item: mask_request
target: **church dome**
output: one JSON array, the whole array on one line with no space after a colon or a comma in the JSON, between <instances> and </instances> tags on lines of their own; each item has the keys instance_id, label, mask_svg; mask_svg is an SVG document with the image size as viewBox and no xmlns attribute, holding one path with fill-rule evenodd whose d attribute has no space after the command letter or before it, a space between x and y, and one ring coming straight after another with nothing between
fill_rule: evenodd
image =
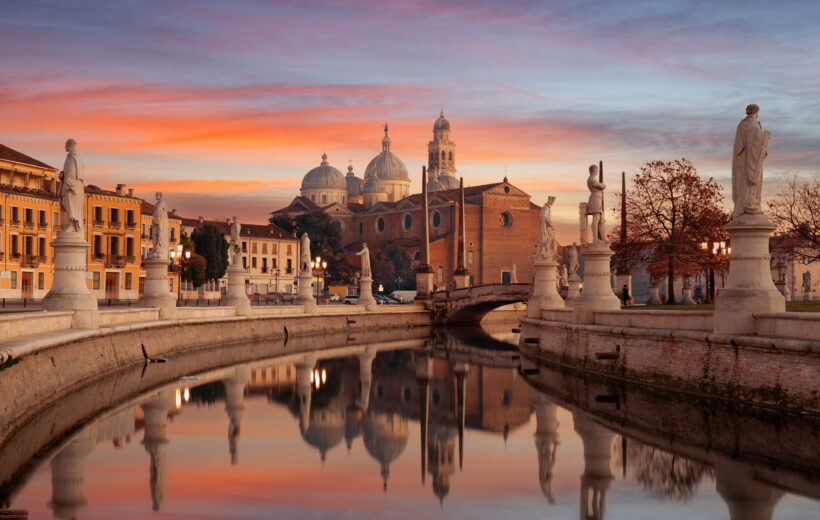
<instances>
[{"instance_id":1,"label":"church dome","mask_svg":"<svg viewBox=\"0 0 820 520\"><path fill-rule=\"evenodd\" d=\"M451 175L445 174L441 174L437 177L437 181L441 186L441 190L459 189L460 185L459 180L455 177Z\"/></svg>"},{"instance_id":2,"label":"church dome","mask_svg":"<svg viewBox=\"0 0 820 520\"><path fill-rule=\"evenodd\" d=\"M445 118L443 114L443 109L439 117L434 124L434 130L450 130L450 125L449 121Z\"/></svg>"},{"instance_id":3,"label":"church dome","mask_svg":"<svg viewBox=\"0 0 820 520\"><path fill-rule=\"evenodd\" d=\"M348 172L345 178L346 182L348 196L353 197L357 196L362 194L364 181L354 175L353 170L353 166L349 164L348 168Z\"/></svg>"},{"instance_id":4,"label":"church dome","mask_svg":"<svg viewBox=\"0 0 820 520\"><path fill-rule=\"evenodd\" d=\"M383 182L377 177L373 176L368 178L364 183L363 190L362 188L363 193L386 193L386 189Z\"/></svg>"},{"instance_id":5,"label":"church dome","mask_svg":"<svg viewBox=\"0 0 820 520\"><path fill-rule=\"evenodd\" d=\"M302 190L311 189L334 189L347 190L348 185L344 175L337 169L329 165L327 159L327 155L323 153L321 165L311 170L304 176L301 187Z\"/></svg>"},{"instance_id":6,"label":"church dome","mask_svg":"<svg viewBox=\"0 0 820 520\"><path fill-rule=\"evenodd\" d=\"M384 129L385 135L382 141L382 152L370 161L365 171L365 179L376 177L383 179L390 179L409 180L409 175L406 166L400 158L390 151L391 140L388 135L388 127L386 123Z\"/></svg>"}]
</instances>

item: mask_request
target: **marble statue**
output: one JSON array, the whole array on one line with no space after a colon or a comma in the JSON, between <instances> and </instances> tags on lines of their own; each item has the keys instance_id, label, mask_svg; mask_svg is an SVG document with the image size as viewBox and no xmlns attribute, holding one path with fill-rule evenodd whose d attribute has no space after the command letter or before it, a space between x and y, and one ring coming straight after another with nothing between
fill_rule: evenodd
<instances>
[{"instance_id":1,"label":"marble statue","mask_svg":"<svg viewBox=\"0 0 820 520\"><path fill-rule=\"evenodd\" d=\"M370 257L369 250L366 243L363 244L362 250L356 253L357 255L361 256L361 276L364 278L372 278L371 266L370 265Z\"/></svg>"},{"instance_id":2,"label":"marble statue","mask_svg":"<svg viewBox=\"0 0 820 520\"><path fill-rule=\"evenodd\" d=\"M577 272L579 268L578 252L575 242L570 248L569 257L569 276L577 276Z\"/></svg>"},{"instance_id":3,"label":"marble statue","mask_svg":"<svg viewBox=\"0 0 820 520\"><path fill-rule=\"evenodd\" d=\"M153 244L148 256L154 258L168 258L169 254L169 236L170 230L167 213L166 205L161 192L156 192L156 202L152 216L151 231Z\"/></svg>"},{"instance_id":4,"label":"marble statue","mask_svg":"<svg viewBox=\"0 0 820 520\"><path fill-rule=\"evenodd\" d=\"M301 239L301 250L300 255L301 273L311 273L311 263L310 240L307 232L303 232Z\"/></svg>"},{"instance_id":5,"label":"marble statue","mask_svg":"<svg viewBox=\"0 0 820 520\"><path fill-rule=\"evenodd\" d=\"M536 256L541 259L553 261L555 257L556 247L554 227L551 222L551 208L555 201L555 196L550 196L542 208L539 218L539 238Z\"/></svg>"},{"instance_id":6,"label":"marble statue","mask_svg":"<svg viewBox=\"0 0 820 520\"><path fill-rule=\"evenodd\" d=\"M810 293L811 291L811 273L807 271L802 274L802 287L804 292L806 293Z\"/></svg>"},{"instance_id":7,"label":"marble statue","mask_svg":"<svg viewBox=\"0 0 820 520\"><path fill-rule=\"evenodd\" d=\"M744 214L761 214L761 192L763 181L763 162L767 155L767 148L771 133L763 130L761 125L757 120L759 109L757 105L751 104L746 107L746 118L741 121L737 127L733 151L732 170L732 199L734 204L733 219L737 219Z\"/></svg>"},{"instance_id":8,"label":"marble statue","mask_svg":"<svg viewBox=\"0 0 820 520\"><path fill-rule=\"evenodd\" d=\"M231 233L231 237L229 247L231 258L231 265L234 267L238 267L242 266L242 252L240 238L241 225L238 217L234 216L230 231Z\"/></svg>"},{"instance_id":9,"label":"marble statue","mask_svg":"<svg viewBox=\"0 0 820 520\"><path fill-rule=\"evenodd\" d=\"M568 286L568 278L567 269L566 265L560 265L558 275L559 283L559 287L564 287Z\"/></svg>"},{"instance_id":10,"label":"marble statue","mask_svg":"<svg viewBox=\"0 0 820 520\"><path fill-rule=\"evenodd\" d=\"M511 261L510 272L510 283L514 283L512 284L518 283L517 272L517 267L514 261L512 263Z\"/></svg>"},{"instance_id":11,"label":"marble statue","mask_svg":"<svg viewBox=\"0 0 820 520\"><path fill-rule=\"evenodd\" d=\"M84 165L77 149L77 145L75 139L68 139L65 144L65 149L67 153L63 170L58 176L61 182L58 193L63 216L64 229L68 231L79 232L83 230L84 185L83 186Z\"/></svg>"},{"instance_id":12,"label":"marble statue","mask_svg":"<svg viewBox=\"0 0 820 520\"><path fill-rule=\"evenodd\" d=\"M586 216L592 216L592 220L590 228L590 232L593 242L604 241L605 237L604 225L605 221L603 210L604 191L607 185L599 181L597 164L589 166L589 176L587 180L587 186L590 191L590 195L587 203L586 212Z\"/></svg>"}]
</instances>

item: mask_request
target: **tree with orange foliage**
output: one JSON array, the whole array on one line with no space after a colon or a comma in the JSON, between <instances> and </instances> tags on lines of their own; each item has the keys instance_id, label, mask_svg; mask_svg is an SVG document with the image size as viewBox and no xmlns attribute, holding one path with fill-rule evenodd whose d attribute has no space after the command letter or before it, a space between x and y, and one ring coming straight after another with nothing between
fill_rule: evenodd
<instances>
[{"instance_id":1,"label":"tree with orange foliage","mask_svg":"<svg viewBox=\"0 0 820 520\"><path fill-rule=\"evenodd\" d=\"M631 179L632 188L628 192L626 201L627 239L623 244L620 239L620 224L613 229L610 235L618 260L632 265L646 262L648 274L655 279L666 276L668 285L668 304L675 304L674 281L676 276L692 274L703 269L711 260L700 246L703 241L726 240L726 233L722 227L729 222L729 213L723 209L723 198L722 187L711 177L705 180L699 176L694 166L688 159L669 161L652 161L644 163ZM621 197L615 198L615 213L620 214Z\"/></svg>"}]
</instances>

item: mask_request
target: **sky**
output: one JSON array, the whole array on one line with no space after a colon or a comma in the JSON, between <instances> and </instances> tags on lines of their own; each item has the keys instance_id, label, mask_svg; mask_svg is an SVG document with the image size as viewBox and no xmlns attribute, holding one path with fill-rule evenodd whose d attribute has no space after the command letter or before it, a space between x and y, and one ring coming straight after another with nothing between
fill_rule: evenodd
<instances>
[{"instance_id":1,"label":"sky","mask_svg":"<svg viewBox=\"0 0 820 520\"><path fill-rule=\"evenodd\" d=\"M381 149L384 122L390 123L391 150L404 160L417 193L433 123L442 109L451 123L458 173L468 186L500 181L505 175L540 205L553 194L560 239L571 240L577 226L577 204L586 199L587 166L602 159L610 188L619 189L618 172L634 173L644 161L687 157L704 177L713 176L729 189L733 133L749 102L761 106L759 121L773 134L766 163L764 196L773 194L783 173L820 171L820 30L820 2L688 2L402 1L160 1L63 2L31 1L5 4L0 23L0 142L60 169L65 138L76 138L86 165L86 182L108 189L122 182L147 199L158 189L182 215L218 218L238 215L246 222L262 222L297 195L303 174L320 163L322 152L343 173L350 160L358 176Z\"/></svg>"}]
</instances>

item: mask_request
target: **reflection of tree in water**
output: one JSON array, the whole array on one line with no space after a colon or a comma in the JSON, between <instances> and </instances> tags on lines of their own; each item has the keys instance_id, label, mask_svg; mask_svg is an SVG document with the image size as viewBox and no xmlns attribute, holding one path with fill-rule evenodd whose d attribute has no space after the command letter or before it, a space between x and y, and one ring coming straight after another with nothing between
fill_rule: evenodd
<instances>
[{"instance_id":1,"label":"reflection of tree in water","mask_svg":"<svg viewBox=\"0 0 820 520\"><path fill-rule=\"evenodd\" d=\"M196 403L209 405L213 405L218 401L224 400L225 394L224 386L221 381L215 381L206 383L190 388L190 401Z\"/></svg>"},{"instance_id":2,"label":"reflection of tree in water","mask_svg":"<svg viewBox=\"0 0 820 520\"><path fill-rule=\"evenodd\" d=\"M638 483L645 489L657 495L680 501L688 501L693 497L699 484L704 477L714 478L713 468L699 462L653 447L632 439L628 439L626 452L627 468L635 477ZM622 443L615 443L615 458L618 465L623 465Z\"/></svg>"}]
</instances>

